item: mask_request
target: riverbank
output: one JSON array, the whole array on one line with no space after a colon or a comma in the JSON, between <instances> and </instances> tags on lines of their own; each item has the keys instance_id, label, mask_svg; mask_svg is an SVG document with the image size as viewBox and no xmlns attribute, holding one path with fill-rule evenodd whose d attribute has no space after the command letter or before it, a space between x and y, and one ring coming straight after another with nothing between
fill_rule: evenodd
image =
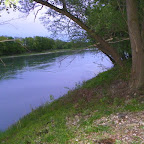
<instances>
[{"instance_id":1,"label":"riverbank","mask_svg":"<svg viewBox=\"0 0 144 144\"><path fill-rule=\"evenodd\" d=\"M97 143L115 143L119 144L130 143L143 143L144 119L144 90L136 91L130 91L128 87L128 83L130 75L130 63L128 63L124 69L117 67L111 68L113 69L107 71L100 74L96 77L86 82L81 86L77 86L76 90L69 91L67 95L49 104L48 103L33 111L29 114L23 118L5 132L0 134L0 142L4 144L47 144L51 143L60 144L70 143L71 144L76 143L80 144Z\"/></svg>"},{"instance_id":2,"label":"riverbank","mask_svg":"<svg viewBox=\"0 0 144 144\"><path fill-rule=\"evenodd\" d=\"M7 58L23 57L27 56L31 56L44 55L56 53L60 53L61 51L61 53L66 52L78 52L84 50L88 50L86 49L91 50L95 50L96 52L97 48L77 48L75 49L66 49L56 50L52 50L41 52L32 52L21 54L12 55L8 56L0 56L0 59Z\"/></svg>"},{"instance_id":3,"label":"riverbank","mask_svg":"<svg viewBox=\"0 0 144 144\"><path fill-rule=\"evenodd\" d=\"M43 55L55 53L60 52L65 52L74 51L77 49L62 49L60 50L51 50L43 52L32 52L21 54L12 55L8 56L0 56L1 60L3 58L11 58L20 57L28 56L32 56L36 55L34 56L39 55Z\"/></svg>"}]
</instances>

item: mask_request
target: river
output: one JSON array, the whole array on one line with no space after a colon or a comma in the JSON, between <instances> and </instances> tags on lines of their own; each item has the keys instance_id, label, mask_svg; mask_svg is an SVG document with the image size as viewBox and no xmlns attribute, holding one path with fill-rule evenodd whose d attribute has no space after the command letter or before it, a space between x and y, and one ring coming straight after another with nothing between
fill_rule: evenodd
<instances>
[{"instance_id":1,"label":"river","mask_svg":"<svg viewBox=\"0 0 144 144\"><path fill-rule=\"evenodd\" d=\"M4 58L3 60L6 65L5 68L1 62L0 65L0 131L6 130L9 126L13 124L25 115L29 113L34 109L50 100L50 95L57 99L65 94L70 90L75 88L77 84L82 83L82 82L92 78L99 73L108 69L112 67L112 63L110 61L104 54L98 53L94 50L86 50L79 52L63 52L39 55L18 57L8 58Z\"/></svg>"}]
</instances>

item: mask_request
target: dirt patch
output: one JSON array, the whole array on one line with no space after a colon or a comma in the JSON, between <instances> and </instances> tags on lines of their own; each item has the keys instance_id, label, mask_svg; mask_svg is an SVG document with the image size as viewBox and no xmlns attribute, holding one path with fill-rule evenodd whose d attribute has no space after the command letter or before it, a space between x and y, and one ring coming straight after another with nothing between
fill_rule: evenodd
<instances>
[{"instance_id":1,"label":"dirt patch","mask_svg":"<svg viewBox=\"0 0 144 144\"><path fill-rule=\"evenodd\" d=\"M112 131L112 133L108 136L118 141L122 141L121 142L130 144L132 142L137 142L144 143L144 111L140 111L142 112L128 113L119 113L115 115L111 115L108 117L104 117L98 120L94 121L93 126L101 124L102 125L110 126Z\"/></svg>"},{"instance_id":2,"label":"dirt patch","mask_svg":"<svg viewBox=\"0 0 144 144\"><path fill-rule=\"evenodd\" d=\"M88 134L84 132L83 128L80 128L79 126L79 122L82 117L81 117L77 115L74 118L70 119L67 118L67 126L72 129L72 127L77 127L77 129L75 133L76 134L76 138L70 141L70 143L87 144L89 143L89 144L93 143L94 144L112 144L116 143L125 144L132 144L132 142L138 143L139 144L143 144L144 142L144 111L140 111L142 112L136 112L130 113L132 112L122 113L118 113L114 115L113 114L108 117L103 117L100 119L94 121L92 125L92 127L96 127L100 125L102 126L106 126L110 127L110 131L108 132L92 132Z\"/></svg>"},{"instance_id":3,"label":"dirt patch","mask_svg":"<svg viewBox=\"0 0 144 144\"><path fill-rule=\"evenodd\" d=\"M66 124L69 129L73 129L75 131L75 135L76 137L70 141L70 143L87 144L115 144L113 143L120 144L133 144L131 143L143 144L144 142L144 111L134 112L124 112L112 114L109 116L94 120L92 124L88 126L92 129L101 126L102 128L109 127L110 129L109 131L105 131L91 132L86 133L85 128L80 126L81 119L82 120L87 121L89 118L96 114L97 110L90 112L86 115L80 114L78 114L72 117L67 117L66 120ZM112 104L114 102L112 102L116 97L119 101L119 99L124 99L125 106L126 105L131 104L131 100L134 98L138 98L137 99L140 103L144 103L144 95L143 91L131 91L129 88L128 82L122 80L118 80L113 82L110 86L106 86L105 85L104 90L102 86L97 87L93 89L81 89L76 91L75 96L73 100L76 108L80 106L77 104L77 100L82 99L86 102L92 101L93 99L97 101L98 101L106 96L110 98Z\"/></svg>"},{"instance_id":4,"label":"dirt patch","mask_svg":"<svg viewBox=\"0 0 144 144\"><path fill-rule=\"evenodd\" d=\"M96 139L95 143L102 144L114 144L116 141L114 139L108 138L107 139L103 139L98 141Z\"/></svg>"}]
</instances>

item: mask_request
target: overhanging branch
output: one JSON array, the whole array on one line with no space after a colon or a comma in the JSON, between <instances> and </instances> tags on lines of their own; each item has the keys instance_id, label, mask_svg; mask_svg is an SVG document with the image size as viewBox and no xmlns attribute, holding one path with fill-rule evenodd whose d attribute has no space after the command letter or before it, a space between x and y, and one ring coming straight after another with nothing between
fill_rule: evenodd
<instances>
[{"instance_id":1,"label":"overhanging branch","mask_svg":"<svg viewBox=\"0 0 144 144\"><path fill-rule=\"evenodd\" d=\"M108 54L112 53L110 51L112 50L108 49L105 49L106 44L107 45L105 41L100 37L92 30L86 25L78 18L74 16L70 13L68 11L64 11L64 10L57 7L53 5L46 1L40 0L33 0L38 3L46 6L56 11L57 12L62 14L66 16L75 22L83 29L86 31L87 31L88 34L97 41L101 43L103 46L104 44L104 46L100 48L104 53L110 53Z\"/></svg>"},{"instance_id":2,"label":"overhanging branch","mask_svg":"<svg viewBox=\"0 0 144 144\"><path fill-rule=\"evenodd\" d=\"M30 50L19 42L16 40L20 40L18 39L7 39L5 40L1 40L0 43L6 42L10 42L13 41L19 44L23 47L29 52L32 52ZM1 61L2 61L2 60L1 59Z\"/></svg>"},{"instance_id":3,"label":"overhanging branch","mask_svg":"<svg viewBox=\"0 0 144 144\"><path fill-rule=\"evenodd\" d=\"M64 10L65 9L61 9L53 5L47 1L41 0L33 0L38 3L46 6L56 11L57 12L62 14L66 16L72 20L76 23L83 29L96 41L100 43L101 47L99 49L104 53L111 56L118 64L122 66L123 65L121 59L120 55L117 53L116 49L115 49L109 45L109 43L104 40L103 39L103 38L96 34L95 31L90 28L83 22L78 18L73 15L69 12Z\"/></svg>"}]
</instances>

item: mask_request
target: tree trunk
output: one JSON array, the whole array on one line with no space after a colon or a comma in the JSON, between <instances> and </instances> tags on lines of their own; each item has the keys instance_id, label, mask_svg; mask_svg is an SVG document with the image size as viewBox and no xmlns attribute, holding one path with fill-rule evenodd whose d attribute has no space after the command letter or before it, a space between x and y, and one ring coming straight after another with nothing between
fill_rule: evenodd
<instances>
[{"instance_id":1,"label":"tree trunk","mask_svg":"<svg viewBox=\"0 0 144 144\"><path fill-rule=\"evenodd\" d=\"M41 0L33 0L36 2L46 6L66 16L72 20L76 23L90 35L95 41L100 43L100 47L98 47L100 51L101 50L104 53L109 57L115 61L115 63L121 66L123 66L122 60L120 55L118 54L117 50L112 47L109 43L104 40L92 30L86 25L78 18L73 15L67 11L66 6L65 0L63 0L64 4L63 2L63 9L61 9L51 4L47 1Z\"/></svg>"},{"instance_id":2,"label":"tree trunk","mask_svg":"<svg viewBox=\"0 0 144 144\"><path fill-rule=\"evenodd\" d=\"M127 12L127 16L129 32L130 39L132 51L132 75L131 88L140 88L144 86L144 50L143 39L141 34L140 25L138 17L138 13L137 0L126 0Z\"/></svg>"}]
</instances>

